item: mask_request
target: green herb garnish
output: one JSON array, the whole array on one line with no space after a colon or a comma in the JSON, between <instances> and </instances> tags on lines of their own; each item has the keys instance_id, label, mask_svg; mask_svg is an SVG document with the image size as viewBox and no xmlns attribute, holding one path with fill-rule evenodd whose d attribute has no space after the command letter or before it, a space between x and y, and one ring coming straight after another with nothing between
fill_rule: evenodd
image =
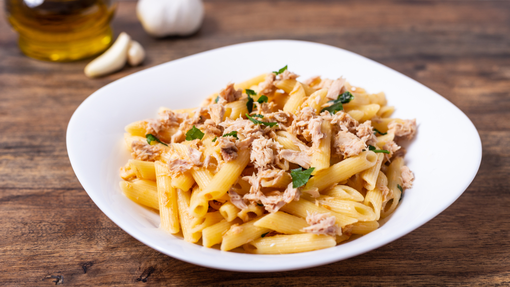
<instances>
[{"instance_id":1,"label":"green herb garnish","mask_svg":"<svg viewBox=\"0 0 510 287\"><path fill-rule=\"evenodd\" d=\"M404 194L403 188L398 184L397 183L397 188L401 191L401 195L399 201L399 202L402 201Z\"/></svg>"},{"instance_id":2,"label":"green herb garnish","mask_svg":"<svg viewBox=\"0 0 510 287\"><path fill-rule=\"evenodd\" d=\"M403 188L398 184L397 183L397 188L402 192L403 192Z\"/></svg>"},{"instance_id":3,"label":"green herb garnish","mask_svg":"<svg viewBox=\"0 0 510 287\"><path fill-rule=\"evenodd\" d=\"M332 114L334 114L339 111L343 110L343 104L349 103L354 97L349 91L347 91L342 94L338 96L339 97L335 100L329 101L330 103L334 103L330 106L322 109L321 112L328 111Z\"/></svg>"},{"instance_id":4,"label":"green herb garnish","mask_svg":"<svg viewBox=\"0 0 510 287\"><path fill-rule=\"evenodd\" d=\"M245 89L246 93L248 97L248 100L246 105L249 113L251 113L253 111L253 107L254 101L252 97L250 96L254 96L256 95L255 91L254 91L250 89Z\"/></svg>"},{"instance_id":5,"label":"green herb garnish","mask_svg":"<svg viewBox=\"0 0 510 287\"><path fill-rule=\"evenodd\" d=\"M211 141L214 142L217 140L217 137L216 137Z\"/></svg>"},{"instance_id":6,"label":"green herb garnish","mask_svg":"<svg viewBox=\"0 0 510 287\"><path fill-rule=\"evenodd\" d=\"M239 139L237 135L238 132L237 131L233 131L231 132L226 134L221 137L225 137L230 136L237 138L235 139Z\"/></svg>"},{"instance_id":7,"label":"green herb garnish","mask_svg":"<svg viewBox=\"0 0 510 287\"><path fill-rule=\"evenodd\" d=\"M293 188L297 188L302 186L306 184L315 168L313 167L308 168L310 169L304 170L301 167L296 169L291 170L291 175L293 184Z\"/></svg>"},{"instance_id":8,"label":"green herb garnish","mask_svg":"<svg viewBox=\"0 0 510 287\"><path fill-rule=\"evenodd\" d=\"M164 143L155 136L151 134L146 134L146 138L149 145L152 145L152 142L157 142L162 144L166 146L168 146L168 145Z\"/></svg>"},{"instance_id":9,"label":"green herb garnish","mask_svg":"<svg viewBox=\"0 0 510 287\"><path fill-rule=\"evenodd\" d=\"M249 114L246 114L246 115L250 121L257 125L262 124L266 126L272 127L278 124L277 122L265 122L252 118L254 117L249 116Z\"/></svg>"},{"instance_id":10,"label":"green herb garnish","mask_svg":"<svg viewBox=\"0 0 510 287\"><path fill-rule=\"evenodd\" d=\"M193 128L187 131L186 134L186 141L191 141L197 139L203 140L201 139L204 137L204 133L199 129L194 126L193 127Z\"/></svg>"},{"instance_id":11,"label":"green herb garnish","mask_svg":"<svg viewBox=\"0 0 510 287\"><path fill-rule=\"evenodd\" d=\"M264 118L264 116L260 114L255 114L251 117Z\"/></svg>"},{"instance_id":12,"label":"green herb garnish","mask_svg":"<svg viewBox=\"0 0 510 287\"><path fill-rule=\"evenodd\" d=\"M373 128L374 132L374 134L380 133L378 134L382 135L386 135L388 133L383 133L378 130L375 128Z\"/></svg>"},{"instance_id":13,"label":"green herb garnish","mask_svg":"<svg viewBox=\"0 0 510 287\"><path fill-rule=\"evenodd\" d=\"M261 95L257 101L257 102L261 104L263 103L267 103L268 101L268 97L264 95Z\"/></svg>"},{"instance_id":14,"label":"green herb garnish","mask_svg":"<svg viewBox=\"0 0 510 287\"><path fill-rule=\"evenodd\" d=\"M286 66L285 66L277 71L273 71L272 74L273 72L276 76L277 75L281 74L287 70L288 66L287 64Z\"/></svg>"},{"instance_id":15,"label":"green herb garnish","mask_svg":"<svg viewBox=\"0 0 510 287\"><path fill-rule=\"evenodd\" d=\"M389 154L391 153L387 150L377 150L376 147L375 147L371 145L367 146L369 147L369 150L374 152L375 153L382 153Z\"/></svg>"},{"instance_id":16,"label":"green herb garnish","mask_svg":"<svg viewBox=\"0 0 510 287\"><path fill-rule=\"evenodd\" d=\"M262 238L266 236L266 235L270 233L271 232L268 232L263 234L262 233L261 238Z\"/></svg>"},{"instance_id":17,"label":"green herb garnish","mask_svg":"<svg viewBox=\"0 0 510 287\"><path fill-rule=\"evenodd\" d=\"M215 100L215 103L218 103L220 96L218 95Z\"/></svg>"}]
</instances>

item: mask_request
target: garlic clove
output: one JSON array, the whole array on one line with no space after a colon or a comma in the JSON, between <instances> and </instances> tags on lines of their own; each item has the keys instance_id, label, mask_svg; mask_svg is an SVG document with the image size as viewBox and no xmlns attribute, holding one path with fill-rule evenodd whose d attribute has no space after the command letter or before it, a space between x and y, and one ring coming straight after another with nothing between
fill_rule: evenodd
<instances>
[{"instance_id":1,"label":"garlic clove","mask_svg":"<svg viewBox=\"0 0 510 287\"><path fill-rule=\"evenodd\" d=\"M145 51L144 49L139 42L132 40L129 47L128 51L127 58L129 65L134 66L136 66L142 63L145 57Z\"/></svg>"},{"instance_id":2,"label":"garlic clove","mask_svg":"<svg viewBox=\"0 0 510 287\"><path fill-rule=\"evenodd\" d=\"M179 35L184 36L189 35L197 31L200 27L203 21L204 11L202 0L139 0L137 4L137 14L146 32L155 37L162 37L172 35Z\"/></svg>"},{"instance_id":3,"label":"garlic clove","mask_svg":"<svg viewBox=\"0 0 510 287\"><path fill-rule=\"evenodd\" d=\"M89 77L97 77L109 74L118 70L124 67L127 59L128 51L130 45L131 39L129 35L124 32L122 32L118 37L114 44L105 52L87 65L84 70L85 74Z\"/></svg>"}]
</instances>

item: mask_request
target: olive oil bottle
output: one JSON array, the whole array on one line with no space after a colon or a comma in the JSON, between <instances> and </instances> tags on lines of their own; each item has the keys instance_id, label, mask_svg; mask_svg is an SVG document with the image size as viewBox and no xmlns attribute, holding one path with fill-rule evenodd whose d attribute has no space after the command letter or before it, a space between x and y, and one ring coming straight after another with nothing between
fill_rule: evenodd
<instances>
[{"instance_id":1,"label":"olive oil bottle","mask_svg":"<svg viewBox=\"0 0 510 287\"><path fill-rule=\"evenodd\" d=\"M110 0L5 0L8 21L19 34L19 46L22 52L30 57L42 60L53 61L71 61L86 58L104 51L112 43L112 31L109 24L115 9L115 5L111 5Z\"/></svg>"}]
</instances>

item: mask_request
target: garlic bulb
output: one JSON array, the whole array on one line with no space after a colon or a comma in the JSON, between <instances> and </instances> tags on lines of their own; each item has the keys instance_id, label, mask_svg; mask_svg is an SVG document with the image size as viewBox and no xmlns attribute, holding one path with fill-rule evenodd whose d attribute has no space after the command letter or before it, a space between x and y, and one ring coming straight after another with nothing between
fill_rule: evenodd
<instances>
[{"instance_id":1,"label":"garlic bulb","mask_svg":"<svg viewBox=\"0 0 510 287\"><path fill-rule=\"evenodd\" d=\"M130 44L130 46L128 50L127 58L129 65L134 66L136 66L142 63L145 57L145 52L142 46L136 41L132 40Z\"/></svg>"},{"instance_id":2,"label":"garlic bulb","mask_svg":"<svg viewBox=\"0 0 510 287\"><path fill-rule=\"evenodd\" d=\"M183 36L191 34L198 30L202 23L204 12L203 4L201 0L139 0L137 7L137 14L146 32L155 37L162 37L172 35L179 35Z\"/></svg>"},{"instance_id":3,"label":"garlic bulb","mask_svg":"<svg viewBox=\"0 0 510 287\"><path fill-rule=\"evenodd\" d=\"M97 77L105 75L119 70L124 67L127 59L128 51L131 42L131 38L127 33L122 32L118 37L114 44L104 53L95 59L86 66L84 72L89 77Z\"/></svg>"}]
</instances>

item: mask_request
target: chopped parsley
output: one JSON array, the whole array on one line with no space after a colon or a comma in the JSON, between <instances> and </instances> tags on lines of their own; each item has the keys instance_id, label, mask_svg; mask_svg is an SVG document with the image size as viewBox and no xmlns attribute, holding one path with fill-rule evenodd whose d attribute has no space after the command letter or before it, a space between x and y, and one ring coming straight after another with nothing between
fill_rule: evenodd
<instances>
[{"instance_id":1,"label":"chopped parsley","mask_svg":"<svg viewBox=\"0 0 510 287\"><path fill-rule=\"evenodd\" d=\"M382 153L389 154L391 153L387 150L377 150L376 147L375 147L371 145L367 146L369 147L369 150L374 152L375 153Z\"/></svg>"},{"instance_id":2,"label":"chopped parsley","mask_svg":"<svg viewBox=\"0 0 510 287\"><path fill-rule=\"evenodd\" d=\"M216 137L211 141L214 142L217 140L217 137Z\"/></svg>"},{"instance_id":3,"label":"chopped parsley","mask_svg":"<svg viewBox=\"0 0 510 287\"><path fill-rule=\"evenodd\" d=\"M219 99L220 96L218 95L215 100L215 103L218 103Z\"/></svg>"},{"instance_id":4,"label":"chopped parsley","mask_svg":"<svg viewBox=\"0 0 510 287\"><path fill-rule=\"evenodd\" d=\"M152 142L157 142L162 144L166 146L168 146L168 145L164 143L155 136L151 134L146 134L146 138L149 145L152 145Z\"/></svg>"},{"instance_id":5,"label":"chopped parsley","mask_svg":"<svg viewBox=\"0 0 510 287\"><path fill-rule=\"evenodd\" d=\"M349 91L347 91L342 94L338 96L339 97L335 100L329 101L330 103L334 103L330 106L322 109L321 112L328 111L332 114L334 114L339 111L343 110L343 104L349 103L354 97Z\"/></svg>"},{"instance_id":6,"label":"chopped parsley","mask_svg":"<svg viewBox=\"0 0 510 287\"><path fill-rule=\"evenodd\" d=\"M237 131L233 131L231 132L226 134L221 137L225 137L230 136L237 138L235 139L239 139L237 135L238 132Z\"/></svg>"},{"instance_id":7,"label":"chopped parsley","mask_svg":"<svg viewBox=\"0 0 510 287\"><path fill-rule=\"evenodd\" d=\"M315 168L313 167L308 168L310 169L304 170L301 167L296 169L291 170L291 175L293 184L293 188L297 188L302 186L306 184Z\"/></svg>"},{"instance_id":8,"label":"chopped parsley","mask_svg":"<svg viewBox=\"0 0 510 287\"><path fill-rule=\"evenodd\" d=\"M378 134L382 135L386 135L388 133L383 133L378 130L375 128L373 128L374 132L374 134L380 133Z\"/></svg>"},{"instance_id":9,"label":"chopped parsley","mask_svg":"<svg viewBox=\"0 0 510 287\"><path fill-rule=\"evenodd\" d=\"M281 74L287 70L288 66L287 64L286 66L285 66L277 71L273 71L272 74L273 72L276 76L277 75Z\"/></svg>"},{"instance_id":10,"label":"chopped parsley","mask_svg":"<svg viewBox=\"0 0 510 287\"><path fill-rule=\"evenodd\" d=\"M246 115L250 121L257 125L258 125L262 124L266 126L273 127L279 123L275 122L265 122L252 118L254 117L249 116L249 114L246 114Z\"/></svg>"},{"instance_id":11,"label":"chopped parsley","mask_svg":"<svg viewBox=\"0 0 510 287\"><path fill-rule=\"evenodd\" d=\"M255 91L254 91L250 89L245 89L246 93L248 97L247 106L248 111L250 114L253 110L254 99L250 96L254 96L256 95Z\"/></svg>"},{"instance_id":12,"label":"chopped parsley","mask_svg":"<svg viewBox=\"0 0 510 287\"><path fill-rule=\"evenodd\" d=\"M397 183L397 188L401 191L401 195L399 201L399 202L402 201L404 194L403 188L398 184Z\"/></svg>"},{"instance_id":13,"label":"chopped parsley","mask_svg":"<svg viewBox=\"0 0 510 287\"><path fill-rule=\"evenodd\" d=\"M261 238L262 238L266 236L266 235L270 233L271 232L268 232L263 234L262 233Z\"/></svg>"},{"instance_id":14,"label":"chopped parsley","mask_svg":"<svg viewBox=\"0 0 510 287\"><path fill-rule=\"evenodd\" d=\"M197 139L203 140L201 139L204 137L204 133L199 129L195 127L197 126L193 126L193 128L187 131L186 134L186 141L191 141Z\"/></svg>"},{"instance_id":15,"label":"chopped parsley","mask_svg":"<svg viewBox=\"0 0 510 287\"><path fill-rule=\"evenodd\" d=\"M257 102L261 104L263 103L267 103L268 101L268 97L264 95L261 95L257 101Z\"/></svg>"},{"instance_id":16,"label":"chopped parsley","mask_svg":"<svg viewBox=\"0 0 510 287\"><path fill-rule=\"evenodd\" d=\"M264 116L260 114L255 114L253 115L252 116L252 117L263 118L264 118Z\"/></svg>"},{"instance_id":17,"label":"chopped parsley","mask_svg":"<svg viewBox=\"0 0 510 287\"><path fill-rule=\"evenodd\" d=\"M399 185L401 184L397 184L397 188L402 192L403 192L403 188Z\"/></svg>"}]
</instances>

